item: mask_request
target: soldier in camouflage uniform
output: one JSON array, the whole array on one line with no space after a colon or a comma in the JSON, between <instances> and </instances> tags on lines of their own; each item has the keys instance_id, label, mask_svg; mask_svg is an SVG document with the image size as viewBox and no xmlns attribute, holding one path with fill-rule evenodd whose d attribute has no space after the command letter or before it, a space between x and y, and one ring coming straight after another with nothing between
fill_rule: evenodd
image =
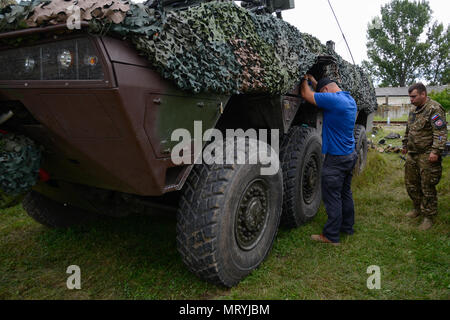
<instances>
[{"instance_id":1,"label":"soldier in camouflage uniform","mask_svg":"<svg viewBox=\"0 0 450 320\"><path fill-rule=\"evenodd\" d=\"M442 161L441 154L444 150L447 138L447 127L445 111L439 103L430 99L427 95L426 87L421 83L417 83L408 89L411 102L416 108L410 112L405 135L403 142L403 153L407 155L405 170L405 182L407 191L414 204L414 210L407 214L408 217L413 218L423 215L424 219L419 229L426 230L430 228L433 223L433 219L437 214L437 194L435 186L438 184L442 173Z\"/></svg>"}]
</instances>

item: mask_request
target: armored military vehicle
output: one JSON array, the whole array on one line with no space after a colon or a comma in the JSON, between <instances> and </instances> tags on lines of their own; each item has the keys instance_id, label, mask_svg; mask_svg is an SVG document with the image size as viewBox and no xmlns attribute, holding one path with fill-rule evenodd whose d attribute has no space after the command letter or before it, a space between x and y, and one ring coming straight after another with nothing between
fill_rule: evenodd
<instances>
[{"instance_id":1,"label":"armored military vehicle","mask_svg":"<svg viewBox=\"0 0 450 320\"><path fill-rule=\"evenodd\" d=\"M182 258L190 270L203 279L229 287L233 286L261 264L270 251L280 222L289 227L298 227L316 216L321 199L320 177L322 164L321 143L322 115L319 109L306 103L299 95L299 80L307 71L319 79L326 75L338 80L343 89L351 91L359 106L355 132L359 157L358 171L364 167L367 150L366 131L371 130L371 121L376 102L373 87L361 69L346 62L335 53L331 43L326 46L270 14L293 7L294 1L244 1L242 7L228 1L148 1L145 5L119 1L76 2L81 8L81 19L72 19L67 7L72 1L55 0L43 4L35 1L0 10L0 136L13 143L11 148L0 150L5 156L0 164L0 189L11 194L18 189L28 191L22 203L27 213L39 223L53 228L68 227L86 221L93 213L120 217L152 206L178 202L177 223L177 245ZM227 131L270 130L281 133L268 141L271 146L279 145L280 169L269 175L262 174L263 163L178 163L171 157L180 140L172 139L176 129L185 129L191 136L188 145L200 143L200 150L211 145L201 139L203 131L213 128L226 135ZM195 149L182 148L181 156L195 160ZM250 135L245 138L244 151L249 153ZM196 138L196 124L201 123L200 139ZM33 178L24 188L24 177Z\"/></svg>"}]
</instances>

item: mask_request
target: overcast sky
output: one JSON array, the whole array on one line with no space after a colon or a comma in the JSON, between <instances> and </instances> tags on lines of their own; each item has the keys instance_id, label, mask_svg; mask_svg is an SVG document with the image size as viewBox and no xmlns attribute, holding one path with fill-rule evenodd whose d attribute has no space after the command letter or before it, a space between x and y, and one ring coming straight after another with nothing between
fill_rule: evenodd
<instances>
[{"instance_id":1,"label":"overcast sky","mask_svg":"<svg viewBox=\"0 0 450 320\"><path fill-rule=\"evenodd\" d=\"M297 27L300 31L312 34L318 38L324 43L329 40L333 40L336 44L336 51L345 59L351 63L352 60L327 0L295 0L296 9L288 10L283 12L283 19ZM362 60L367 59L366 50L366 35L368 23L375 17L380 15L380 9L382 5L390 2L390 0L330 0L343 31L347 40L356 63L360 64ZM432 11L432 21L438 20L446 25L450 24L450 0L429 0Z\"/></svg>"},{"instance_id":2,"label":"overcast sky","mask_svg":"<svg viewBox=\"0 0 450 320\"><path fill-rule=\"evenodd\" d=\"M329 40L333 40L336 44L336 51L347 61L352 62L350 55L329 5L327 0L295 0L295 9L289 10L283 12L283 19L288 22L297 27L301 32L305 32L313 35L320 39L324 44ZM330 0L349 45L355 61L358 65L363 60L367 59L366 50L366 35L368 23L375 17L380 15L380 7L391 0ZM428 0L433 11L432 21L437 21L442 22L446 25L450 24L450 0ZM136 2L143 2L143 0L132 0Z\"/></svg>"}]
</instances>

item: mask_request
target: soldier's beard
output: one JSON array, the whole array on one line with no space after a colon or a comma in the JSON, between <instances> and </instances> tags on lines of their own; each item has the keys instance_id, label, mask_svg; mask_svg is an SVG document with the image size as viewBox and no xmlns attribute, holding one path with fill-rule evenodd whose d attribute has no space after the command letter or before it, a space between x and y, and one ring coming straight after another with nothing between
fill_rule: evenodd
<instances>
[{"instance_id":1,"label":"soldier's beard","mask_svg":"<svg viewBox=\"0 0 450 320\"><path fill-rule=\"evenodd\" d=\"M428 98L426 97L425 99L419 102L416 102L412 104L415 105L417 109L418 109L422 108L425 104L427 102Z\"/></svg>"}]
</instances>

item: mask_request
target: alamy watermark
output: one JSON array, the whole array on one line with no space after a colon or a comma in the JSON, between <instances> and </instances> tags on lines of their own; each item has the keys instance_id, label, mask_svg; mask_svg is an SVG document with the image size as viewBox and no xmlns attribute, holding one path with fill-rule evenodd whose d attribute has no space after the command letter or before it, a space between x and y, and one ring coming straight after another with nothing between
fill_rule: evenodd
<instances>
[{"instance_id":1,"label":"alamy watermark","mask_svg":"<svg viewBox=\"0 0 450 320\"><path fill-rule=\"evenodd\" d=\"M367 268L367 274L371 274L370 275L367 280L367 288L371 290L376 289L378 290L381 289L381 270L379 266L375 265L372 265Z\"/></svg>"},{"instance_id":2,"label":"alamy watermark","mask_svg":"<svg viewBox=\"0 0 450 320\"><path fill-rule=\"evenodd\" d=\"M71 30L75 29L80 30L81 28L81 11L79 6L75 5L70 5L72 6L67 7L67 11L66 13L68 17L66 22L67 28Z\"/></svg>"},{"instance_id":3,"label":"alamy watermark","mask_svg":"<svg viewBox=\"0 0 450 320\"><path fill-rule=\"evenodd\" d=\"M80 290L81 288L81 270L79 266L75 265L71 265L66 269L66 273L71 275L67 278L66 285L69 290L77 289Z\"/></svg>"},{"instance_id":4,"label":"alamy watermark","mask_svg":"<svg viewBox=\"0 0 450 320\"><path fill-rule=\"evenodd\" d=\"M203 132L202 121L194 121L194 138L189 130L182 128L177 129L172 132L171 141L180 141L171 149L171 160L175 165L188 164L236 164L241 165L246 164L261 165L261 175L273 175L278 173L280 167L279 154L279 129L274 129L270 130L266 129L249 129L245 131L242 129L226 129L225 135L218 129L209 129ZM203 142L211 142L203 149Z\"/></svg>"}]
</instances>

